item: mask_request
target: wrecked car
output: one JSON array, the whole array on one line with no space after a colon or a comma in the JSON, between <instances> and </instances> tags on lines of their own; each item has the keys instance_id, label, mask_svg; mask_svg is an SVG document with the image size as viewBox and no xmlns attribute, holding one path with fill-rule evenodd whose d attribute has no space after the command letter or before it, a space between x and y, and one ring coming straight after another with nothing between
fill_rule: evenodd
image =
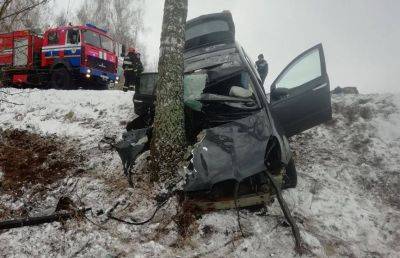
<instances>
[{"instance_id":1,"label":"wrecked car","mask_svg":"<svg viewBox=\"0 0 400 258\"><path fill-rule=\"evenodd\" d=\"M321 44L314 46L297 57L283 70L272 84L269 96L265 92L261 79L254 64L245 51L235 40L235 29L232 17L228 11L199 17L187 22L186 34L184 84L185 124L188 143L193 146L186 170L187 177L184 189L187 197L197 199L196 205L207 210L249 206L266 203L273 192L268 178L265 174L266 170L273 176L282 189L293 188L297 186L297 174L288 142L288 138L329 120L332 116L329 81L326 69L323 48ZM151 136L151 129L145 133L142 128L151 126L154 113L155 90L157 78L157 73L144 74L134 96L135 113L140 116L127 126L128 132L125 136L125 146L122 142L119 149L126 171L130 168L137 155L145 150L144 136L148 141ZM135 149L126 153L126 148Z\"/></svg>"}]
</instances>

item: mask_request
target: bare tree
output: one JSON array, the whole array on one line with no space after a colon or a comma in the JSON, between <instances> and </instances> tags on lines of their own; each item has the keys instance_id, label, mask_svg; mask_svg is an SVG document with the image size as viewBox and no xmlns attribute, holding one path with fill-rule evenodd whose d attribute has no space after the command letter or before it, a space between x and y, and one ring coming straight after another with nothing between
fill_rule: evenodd
<instances>
[{"instance_id":1,"label":"bare tree","mask_svg":"<svg viewBox=\"0 0 400 258\"><path fill-rule=\"evenodd\" d=\"M40 18L43 13L43 8L48 2L48 0L4 0L4 2L0 4L0 32L8 32L19 29L33 29L41 27L43 19Z\"/></svg>"},{"instance_id":2,"label":"bare tree","mask_svg":"<svg viewBox=\"0 0 400 258\"><path fill-rule=\"evenodd\" d=\"M185 42L185 29L187 14L188 0L165 0L162 30L160 47L159 70L159 79L158 79L153 139L151 145L151 166L153 175L153 179L164 182L175 178L185 152L186 141L184 125L183 79L184 65L183 53Z\"/></svg>"},{"instance_id":3,"label":"bare tree","mask_svg":"<svg viewBox=\"0 0 400 258\"><path fill-rule=\"evenodd\" d=\"M55 19L55 22L57 26L62 26L67 24L68 22L67 14L65 12L61 12Z\"/></svg>"},{"instance_id":4,"label":"bare tree","mask_svg":"<svg viewBox=\"0 0 400 258\"><path fill-rule=\"evenodd\" d=\"M3 0L5 1L1 4L0 11L0 19L3 19L4 16L6 16L7 11L13 1L14 0Z\"/></svg>"},{"instance_id":5,"label":"bare tree","mask_svg":"<svg viewBox=\"0 0 400 258\"><path fill-rule=\"evenodd\" d=\"M88 23L92 23L97 26L108 30L110 34L117 42L130 46L138 46L138 35L143 29L144 0L88 0L90 1L85 1L77 13L78 22L82 24Z\"/></svg>"}]
</instances>

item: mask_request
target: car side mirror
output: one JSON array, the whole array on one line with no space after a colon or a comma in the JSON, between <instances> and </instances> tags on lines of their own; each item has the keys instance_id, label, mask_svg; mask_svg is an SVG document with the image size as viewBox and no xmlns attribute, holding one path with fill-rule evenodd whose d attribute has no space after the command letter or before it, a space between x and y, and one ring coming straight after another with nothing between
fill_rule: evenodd
<instances>
[{"instance_id":1,"label":"car side mirror","mask_svg":"<svg viewBox=\"0 0 400 258\"><path fill-rule=\"evenodd\" d=\"M283 88L279 88L271 87L271 91L270 93L271 99L276 101L286 97L289 95L289 89Z\"/></svg>"}]
</instances>

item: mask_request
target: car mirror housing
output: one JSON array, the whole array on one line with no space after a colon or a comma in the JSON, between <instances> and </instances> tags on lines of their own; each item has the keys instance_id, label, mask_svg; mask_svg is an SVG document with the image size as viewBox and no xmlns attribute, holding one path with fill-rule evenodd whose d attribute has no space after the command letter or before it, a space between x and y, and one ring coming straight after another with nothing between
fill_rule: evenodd
<instances>
[{"instance_id":1,"label":"car mirror housing","mask_svg":"<svg viewBox=\"0 0 400 258\"><path fill-rule=\"evenodd\" d=\"M289 94L289 89L283 88L279 88L271 87L271 91L270 93L272 100L279 100L285 97Z\"/></svg>"}]
</instances>

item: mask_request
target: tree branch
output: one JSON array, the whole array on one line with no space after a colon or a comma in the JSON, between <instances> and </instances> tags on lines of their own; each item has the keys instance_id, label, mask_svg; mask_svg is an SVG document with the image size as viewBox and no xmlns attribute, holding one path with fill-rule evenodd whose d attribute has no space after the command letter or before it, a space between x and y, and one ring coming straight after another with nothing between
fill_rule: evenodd
<instances>
[{"instance_id":1,"label":"tree branch","mask_svg":"<svg viewBox=\"0 0 400 258\"><path fill-rule=\"evenodd\" d=\"M0 17L0 21L4 20L11 17L16 16L20 14L31 10L35 8L40 5L44 4L49 0L43 0L33 5L26 7L15 12L11 14L7 15L3 17Z\"/></svg>"},{"instance_id":2,"label":"tree branch","mask_svg":"<svg viewBox=\"0 0 400 258\"><path fill-rule=\"evenodd\" d=\"M13 0L5 0L0 9L0 18L1 18L7 9L9 5L10 5Z\"/></svg>"},{"instance_id":3,"label":"tree branch","mask_svg":"<svg viewBox=\"0 0 400 258\"><path fill-rule=\"evenodd\" d=\"M267 171L266 170L266 174L268 178L276 193L279 204L283 212L286 219L291 227L292 231L295 241L295 251L301 255L304 251L304 249L302 245L300 233L299 229L289 210L285 201L281 193L281 189L280 188L271 174Z\"/></svg>"},{"instance_id":4,"label":"tree branch","mask_svg":"<svg viewBox=\"0 0 400 258\"><path fill-rule=\"evenodd\" d=\"M78 215L86 213L86 212L91 210L91 208L85 208L75 211L65 212L58 212L51 215L42 216L36 217L31 217L20 219L11 220L5 221L1 221L0 224L0 230L9 229L27 226L32 226L59 221L70 219Z\"/></svg>"}]
</instances>

